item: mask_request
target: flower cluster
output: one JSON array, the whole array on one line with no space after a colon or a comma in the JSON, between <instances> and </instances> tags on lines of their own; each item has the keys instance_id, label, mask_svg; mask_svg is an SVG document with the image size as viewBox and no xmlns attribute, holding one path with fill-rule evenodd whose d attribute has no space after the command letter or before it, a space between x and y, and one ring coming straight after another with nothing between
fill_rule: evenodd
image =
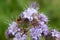
<instances>
[{"instance_id":1,"label":"flower cluster","mask_svg":"<svg viewBox=\"0 0 60 40\"><path fill-rule=\"evenodd\" d=\"M43 14L45 13L39 13L38 10L34 9L36 8L31 7L27 9L21 14L20 14L19 18L16 20L18 21L12 22L12 25L11 23L6 32L6 34L9 39L12 38L12 40L27 40L28 35L27 34L28 30L30 32L31 40L41 40L41 36L44 35L46 38L46 36L50 37L50 36L54 37L56 37L56 40L59 39L60 40L60 32L59 32L55 30L53 30L50 32L52 35L49 34L48 24L47 26L48 22L48 19L46 15ZM26 24L29 25L28 28L25 28L21 26ZM51 35L49 36L47 35Z\"/></svg>"},{"instance_id":2,"label":"flower cluster","mask_svg":"<svg viewBox=\"0 0 60 40\"><path fill-rule=\"evenodd\" d=\"M26 40L27 36L28 35L24 34L18 26L18 24L16 22L12 22L12 23L8 28L6 32L7 37L9 38L13 38L13 40Z\"/></svg>"},{"instance_id":3,"label":"flower cluster","mask_svg":"<svg viewBox=\"0 0 60 40\"><path fill-rule=\"evenodd\" d=\"M32 38L33 39L38 40L42 37L41 36L43 32L44 36L48 35L48 27L46 23L48 22L48 18L43 14L39 14L41 15L36 16L36 18L35 18L37 22L36 24L38 25L31 25L34 26L30 28L30 34ZM33 17L33 19L34 19L34 18Z\"/></svg>"},{"instance_id":4,"label":"flower cluster","mask_svg":"<svg viewBox=\"0 0 60 40\"><path fill-rule=\"evenodd\" d=\"M21 35L23 34L20 32L18 32L13 39L14 40L27 40L26 37L27 39L27 35L25 34Z\"/></svg>"},{"instance_id":5,"label":"flower cluster","mask_svg":"<svg viewBox=\"0 0 60 40\"><path fill-rule=\"evenodd\" d=\"M12 22L12 24L8 27L7 34L8 36L9 34L9 38L10 37L14 36L17 31L20 31L19 27L18 29L18 24L16 22Z\"/></svg>"},{"instance_id":6,"label":"flower cluster","mask_svg":"<svg viewBox=\"0 0 60 40\"><path fill-rule=\"evenodd\" d=\"M50 32L52 33L52 37L56 38L54 39L56 40L60 40L60 32L58 32L58 31L54 29Z\"/></svg>"},{"instance_id":7,"label":"flower cluster","mask_svg":"<svg viewBox=\"0 0 60 40\"><path fill-rule=\"evenodd\" d=\"M37 14L39 12L33 8L28 8L28 9L24 11L21 15L21 16L24 20L26 18L30 21L34 20L33 19L32 15L33 17L33 14Z\"/></svg>"}]
</instances>

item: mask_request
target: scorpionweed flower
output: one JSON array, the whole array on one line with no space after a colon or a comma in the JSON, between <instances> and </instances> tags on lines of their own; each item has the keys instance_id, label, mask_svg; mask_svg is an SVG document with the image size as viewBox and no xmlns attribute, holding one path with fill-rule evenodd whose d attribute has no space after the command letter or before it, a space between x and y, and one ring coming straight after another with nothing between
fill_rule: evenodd
<instances>
[{"instance_id":1,"label":"scorpionweed flower","mask_svg":"<svg viewBox=\"0 0 60 40\"><path fill-rule=\"evenodd\" d=\"M49 31L47 23L48 23L48 19L46 15L42 13L40 14L38 14L38 10L34 8L37 8L32 6L36 6L34 2L33 5L32 4L29 8L22 12L22 13L19 17L17 21L18 22L11 22L13 23L9 25L11 26L8 27L6 34L7 32L8 37L11 37L11 39L13 35L13 40L27 40L28 35L27 37L27 31L30 31L30 35L32 39L33 40L40 40L41 36L43 35L45 35L43 36L47 38L47 36L49 40L49 36L55 37L56 39L57 40L57 39L60 40L60 32L59 32L55 30L56 29L52 30L52 32ZM26 27L26 23L29 27L28 28L24 28L25 25ZM31 28L28 30L27 30L30 26ZM21 28L18 27L19 25L20 27Z\"/></svg>"},{"instance_id":2,"label":"scorpionweed flower","mask_svg":"<svg viewBox=\"0 0 60 40\"><path fill-rule=\"evenodd\" d=\"M18 28L18 24L16 22L12 22L12 24L8 27L7 34L7 35L11 35L9 34L14 35L15 35L16 32L21 30Z\"/></svg>"},{"instance_id":3,"label":"scorpionweed flower","mask_svg":"<svg viewBox=\"0 0 60 40\"><path fill-rule=\"evenodd\" d=\"M41 21L48 22L48 18L46 16L46 14L45 16L42 12L38 17Z\"/></svg>"},{"instance_id":4,"label":"scorpionweed flower","mask_svg":"<svg viewBox=\"0 0 60 40\"><path fill-rule=\"evenodd\" d=\"M42 32L45 36L48 35L48 30L49 32L48 28L48 25L43 22L44 21L39 21L38 24Z\"/></svg>"},{"instance_id":5,"label":"scorpionweed flower","mask_svg":"<svg viewBox=\"0 0 60 40\"><path fill-rule=\"evenodd\" d=\"M36 40L41 37L42 30L40 28L36 27L32 27L31 29L30 27L30 34L33 40Z\"/></svg>"},{"instance_id":6,"label":"scorpionweed flower","mask_svg":"<svg viewBox=\"0 0 60 40\"><path fill-rule=\"evenodd\" d=\"M56 40L60 40L60 32L56 31L58 30L53 29L51 33L52 33L52 37L55 37Z\"/></svg>"},{"instance_id":7,"label":"scorpionweed flower","mask_svg":"<svg viewBox=\"0 0 60 40\"><path fill-rule=\"evenodd\" d=\"M48 27L45 23L44 25L41 25L42 30L44 34L44 35L48 35Z\"/></svg>"},{"instance_id":8,"label":"scorpionweed flower","mask_svg":"<svg viewBox=\"0 0 60 40\"><path fill-rule=\"evenodd\" d=\"M34 20L33 19L32 15L35 14L39 13L38 12L36 9L32 8L29 8L23 12L21 16L23 17L21 18L26 18L30 21Z\"/></svg>"},{"instance_id":9,"label":"scorpionweed flower","mask_svg":"<svg viewBox=\"0 0 60 40\"><path fill-rule=\"evenodd\" d=\"M13 40L27 40L27 35L20 32L16 33L15 38L14 36Z\"/></svg>"}]
</instances>

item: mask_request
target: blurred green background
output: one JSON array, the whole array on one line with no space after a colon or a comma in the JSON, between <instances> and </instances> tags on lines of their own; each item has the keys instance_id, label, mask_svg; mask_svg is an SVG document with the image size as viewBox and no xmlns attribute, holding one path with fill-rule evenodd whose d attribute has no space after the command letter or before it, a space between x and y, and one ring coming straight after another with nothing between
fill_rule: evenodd
<instances>
[{"instance_id":1,"label":"blurred green background","mask_svg":"<svg viewBox=\"0 0 60 40\"><path fill-rule=\"evenodd\" d=\"M28 8L29 4L33 1L31 0L0 0L0 40L6 40L5 35L5 31L9 25L7 24L11 23L12 20L16 20L16 19L19 15L21 13L27 8ZM60 0L36 0L36 1L39 5L39 12L43 12L47 15L49 19L49 23L48 24L49 28L53 29L54 28L58 29L60 32Z\"/></svg>"}]
</instances>

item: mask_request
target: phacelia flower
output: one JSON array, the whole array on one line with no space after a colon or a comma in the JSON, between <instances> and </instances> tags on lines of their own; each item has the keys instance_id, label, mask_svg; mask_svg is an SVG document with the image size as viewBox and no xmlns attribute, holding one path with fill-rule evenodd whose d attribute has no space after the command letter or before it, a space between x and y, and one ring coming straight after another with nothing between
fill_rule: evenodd
<instances>
[{"instance_id":1,"label":"phacelia flower","mask_svg":"<svg viewBox=\"0 0 60 40\"><path fill-rule=\"evenodd\" d=\"M58 32L58 31L54 29L53 31L52 29L52 33L51 31L53 38L54 36L58 38L59 36L60 38L60 32Z\"/></svg>"},{"instance_id":2,"label":"phacelia flower","mask_svg":"<svg viewBox=\"0 0 60 40\"><path fill-rule=\"evenodd\" d=\"M30 20L28 21L32 21L33 19L32 15L35 14L39 13L38 12L36 9L32 8L29 8L23 12L21 16L23 17L21 18L26 18Z\"/></svg>"},{"instance_id":3,"label":"phacelia flower","mask_svg":"<svg viewBox=\"0 0 60 40\"><path fill-rule=\"evenodd\" d=\"M55 40L60 40L60 32L59 32L55 29L53 29L51 33L52 33L52 37L55 37Z\"/></svg>"},{"instance_id":4,"label":"phacelia flower","mask_svg":"<svg viewBox=\"0 0 60 40\"><path fill-rule=\"evenodd\" d=\"M41 25L42 30L44 34L44 35L48 35L48 30L49 32L48 27L46 24L42 24L44 25Z\"/></svg>"},{"instance_id":5,"label":"phacelia flower","mask_svg":"<svg viewBox=\"0 0 60 40\"><path fill-rule=\"evenodd\" d=\"M23 34L21 32L17 32L19 33L16 33L15 38L14 36L13 40L27 40L27 35L25 34L21 35Z\"/></svg>"},{"instance_id":6,"label":"phacelia flower","mask_svg":"<svg viewBox=\"0 0 60 40\"><path fill-rule=\"evenodd\" d=\"M7 35L11 35L9 34L15 35L16 32L21 30L18 28L18 24L16 22L12 22L12 24L8 27L7 31Z\"/></svg>"},{"instance_id":7,"label":"phacelia flower","mask_svg":"<svg viewBox=\"0 0 60 40\"><path fill-rule=\"evenodd\" d=\"M44 35L48 35L48 30L49 32L48 28L48 25L46 24L42 21L38 21L38 26L39 26L41 30Z\"/></svg>"},{"instance_id":8,"label":"phacelia flower","mask_svg":"<svg viewBox=\"0 0 60 40\"><path fill-rule=\"evenodd\" d=\"M40 38L41 36L42 30L40 28L36 27L32 27L30 30L30 34L33 40L36 40Z\"/></svg>"},{"instance_id":9,"label":"phacelia flower","mask_svg":"<svg viewBox=\"0 0 60 40\"><path fill-rule=\"evenodd\" d=\"M48 22L48 18L46 16L46 14L45 16L42 12L38 17L41 21Z\"/></svg>"}]
</instances>

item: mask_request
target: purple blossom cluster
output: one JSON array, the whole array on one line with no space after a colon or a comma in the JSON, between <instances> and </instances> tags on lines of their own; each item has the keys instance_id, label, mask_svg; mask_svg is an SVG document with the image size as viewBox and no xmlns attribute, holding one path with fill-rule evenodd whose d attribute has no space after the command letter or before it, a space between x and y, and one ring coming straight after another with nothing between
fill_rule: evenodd
<instances>
[{"instance_id":1,"label":"purple blossom cluster","mask_svg":"<svg viewBox=\"0 0 60 40\"><path fill-rule=\"evenodd\" d=\"M39 40L41 39L41 36L43 32L44 36L48 35L48 30L49 32L48 27L46 23L48 22L48 18L43 14L44 15L41 14L37 16L38 20L37 24L36 22L37 25L32 25L34 26L30 28L30 34L32 38L32 39ZM40 17L40 15L41 15L41 16Z\"/></svg>"},{"instance_id":2,"label":"purple blossom cluster","mask_svg":"<svg viewBox=\"0 0 60 40\"><path fill-rule=\"evenodd\" d=\"M7 34L10 36L8 37L14 36L17 31L20 31L19 27L18 29L18 24L15 22L11 22L13 23L9 25L11 26L8 27Z\"/></svg>"},{"instance_id":3,"label":"purple blossom cluster","mask_svg":"<svg viewBox=\"0 0 60 40\"><path fill-rule=\"evenodd\" d=\"M27 36L27 35L22 33L20 28L19 28L17 23L16 22L12 22L12 24L8 27L7 32L8 33L6 33L8 38L14 38L11 40L26 40Z\"/></svg>"},{"instance_id":4,"label":"purple blossom cluster","mask_svg":"<svg viewBox=\"0 0 60 40\"><path fill-rule=\"evenodd\" d=\"M29 30L31 38L31 40L41 40L41 36L43 35L46 36L50 35L49 34L48 24L47 26L48 21L48 17L43 13L39 13L38 10L34 9L36 8L31 7L27 9L20 15L18 20L17 20L19 22L14 22L11 23L8 28L6 32L8 38L12 38L12 40L27 40L28 35L27 34L28 30ZM53 34L51 36L56 38L56 40L60 40L60 32L58 32L58 31L54 29L54 31L53 29L50 33ZM27 28L25 30L23 26L21 30L21 25L23 24L19 23L17 23L20 22L22 22L24 25L24 20L29 20L26 22L30 22L29 23L25 23L28 25L29 24L29 26L28 28L30 29L26 30ZM19 26L19 24L20 24L20 25Z\"/></svg>"},{"instance_id":5,"label":"purple blossom cluster","mask_svg":"<svg viewBox=\"0 0 60 40\"><path fill-rule=\"evenodd\" d=\"M54 29L50 32L52 33L52 37L55 37L55 40L60 40L60 32L59 32L55 29Z\"/></svg>"},{"instance_id":6,"label":"purple blossom cluster","mask_svg":"<svg viewBox=\"0 0 60 40\"><path fill-rule=\"evenodd\" d=\"M21 17L25 19L26 18L30 21L34 20L33 19L32 15L35 14L37 14L39 12L33 8L28 8L28 9L24 11L21 15Z\"/></svg>"},{"instance_id":7,"label":"purple blossom cluster","mask_svg":"<svg viewBox=\"0 0 60 40\"><path fill-rule=\"evenodd\" d=\"M42 30L42 29L34 27L30 28L30 34L32 38L32 39L39 40L41 36Z\"/></svg>"},{"instance_id":8,"label":"purple blossom cluster","mask_svg":"<svg viewBox=\"0 0 60 40\"><path fill-rule=\"evenodd\" d=\"M13 39L14 40L27 40L26 37L27 39L27 35L25 33L22 37L22 33L20 32L18 32Z\"/></svg>"},{"instance_id":9,"label":"purple blossom cluster","mask_svg":"<svg viewBox=\"0 0 60 40\"><path fill-rule=\"evenodd\" d=\"M48 33L48 27L46 23L48 23L48 18L42 13L38 14L38 11L36 9L32 8L28 8L28 9L24 11L21 15L21 18L25 19L26 17L32 25L31 24L32 27L28 30L30 30L30 34L32 38L32 39L37 40L41 37L42 33L45 35L49 34ZM35 20L35 21L34 22L34 20ZM35 22L37 23L34 23ZM35 25L36 24L38 25Z\"/></svg>"}]
</instances>

